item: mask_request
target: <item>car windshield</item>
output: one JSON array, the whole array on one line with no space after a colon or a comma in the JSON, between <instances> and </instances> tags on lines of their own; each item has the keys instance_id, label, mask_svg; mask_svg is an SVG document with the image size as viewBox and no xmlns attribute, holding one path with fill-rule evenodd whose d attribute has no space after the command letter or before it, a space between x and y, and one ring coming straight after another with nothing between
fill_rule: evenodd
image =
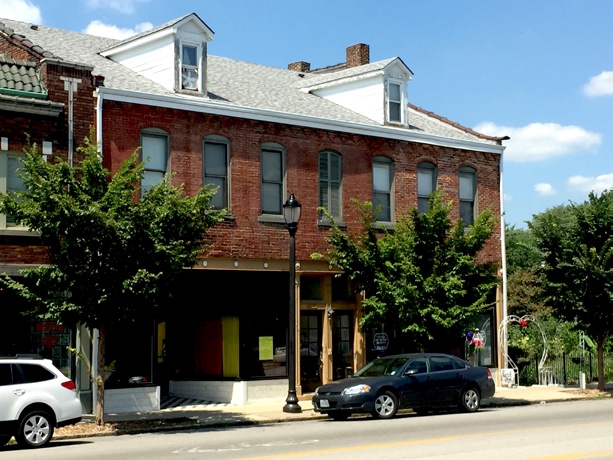
<instances>
[{"instance_id":1,"label":"car windshield","mask_svg":"<svg viewBox=\"0 0 613 460\"><path fill-rule=\"evenodd\" d=\"M390 376L396 375L401 367L405 364L408 359L407 357L390 357L388 358L379 358L369 363L354 374L355 377Z\"/></svg>"}]
</instances>

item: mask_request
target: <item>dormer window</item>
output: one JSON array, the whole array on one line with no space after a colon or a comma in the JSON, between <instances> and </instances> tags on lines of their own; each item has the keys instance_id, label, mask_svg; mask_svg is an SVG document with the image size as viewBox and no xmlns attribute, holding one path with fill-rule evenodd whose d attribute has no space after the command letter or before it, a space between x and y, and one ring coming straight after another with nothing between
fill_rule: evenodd
<instances>
[{"instance_id":1,"label":"dormer window","mask_svg":"<svg viewBox=\"0 0 613 460\"><path fill-rule=\"evenodd\" d=\"M396 82L388 82L388 89L387 93L388 99L388 121L392 123L403 123L402 108L402 102L403 98L402 91L402 87L400 83Z\"/></svg>"},{"instance_id":2,"label":"dormer window","mask_svg":"<svg viewBox=\"0 0 613 460\"><path fill-rule=\"evenodd\" d=\"M195 91L199 91L199 77L198 54L198 46L187 44L182 44L181 49L181 88L184 90Z\"/></svg>"}]
</instances>

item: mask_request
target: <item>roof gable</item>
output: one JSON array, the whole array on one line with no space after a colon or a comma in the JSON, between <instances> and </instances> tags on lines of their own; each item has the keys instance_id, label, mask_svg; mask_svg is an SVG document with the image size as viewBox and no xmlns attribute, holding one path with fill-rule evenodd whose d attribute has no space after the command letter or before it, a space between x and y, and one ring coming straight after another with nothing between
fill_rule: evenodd
<instances>
[{"instance_id":1,"label":"roof gable","mask_svg":"<svg viewBox=\"0 0 613 460\"><path fill-rule=\"evenodd\" d=\"M116 55L141 47L146 46L151 43L174 35L178 33L185 33L203 36L205 42L213 40L214 32L194 13L192 13L173 20L154 28L128 38L117 43L111 47L99 53L103 56L112 58Z\"/></svg>"}]
</instances>

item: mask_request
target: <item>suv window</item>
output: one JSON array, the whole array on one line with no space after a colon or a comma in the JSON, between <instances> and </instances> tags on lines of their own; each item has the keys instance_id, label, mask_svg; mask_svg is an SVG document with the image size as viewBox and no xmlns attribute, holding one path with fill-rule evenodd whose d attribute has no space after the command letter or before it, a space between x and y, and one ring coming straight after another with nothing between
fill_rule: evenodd
<instances>
[{"instance_id":1,"label":"suv window","mask_svg":"<svg viewBox=\"0 0 613 460\"><path fill-rule=\"evenodd\" d=\"M22 379L20 382L14 382L17 383L32 383L46 381L55 378L55 376L53 373L41 366L33 364L16 364L17 369L15 375L17 381L20 375Z\"/></svg>"},{"instance_id":2,"label":"suv window","mask_svg":"<svg viewBox=\"0 0 613 460\"><path fill-rule=\"evenodd\" d=\"M0 386L10 385L12 383L11 370L11 365L6 363L0 363Z\"/></svg>"}]
</instances>

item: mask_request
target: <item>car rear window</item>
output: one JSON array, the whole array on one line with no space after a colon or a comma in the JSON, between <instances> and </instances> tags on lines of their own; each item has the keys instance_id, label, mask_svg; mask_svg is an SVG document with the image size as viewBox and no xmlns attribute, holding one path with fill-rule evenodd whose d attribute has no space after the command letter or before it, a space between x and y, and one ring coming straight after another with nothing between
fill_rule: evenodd
<instances>
[{"instance_id":1,"label":"car rear window","mask_svg":"<svg viewBox=\"0 0 613 460\"><path fill-rule=\"evenodd\" d=\"M56 377L54 374L45 368L39 365L33 364L15 364L17 372L15 372L15 383L32 383L50 380Z\"/></svg>"}]
</instances>

